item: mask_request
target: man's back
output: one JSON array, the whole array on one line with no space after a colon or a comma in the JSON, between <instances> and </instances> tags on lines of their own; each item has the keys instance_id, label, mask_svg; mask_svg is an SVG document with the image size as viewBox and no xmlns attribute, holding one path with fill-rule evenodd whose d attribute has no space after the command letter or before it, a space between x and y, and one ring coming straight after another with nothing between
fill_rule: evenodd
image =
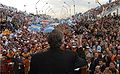
<instances>
[{"instance_id":1,"label":"man's back","mask_svg":"<svg viewBox=\"0 0 120 74\"><path fill-rule=\"evenodd\" d=\"M47 40L48 38L48 42L50 46L50 50L49 48L48 51L42 53L38 53L33 56L32 57L30 67L30 74L72 74L74 73L74 69L77 68L82 67L86 65L85 61L86 63L86 61L78 57L77 54L76 54L69 50L66 50L62 49L62 48L64 37L63 33L61 31L54 29L56 30L54 30L49 34Z\"/></svg>"},{"instance_id":2,"label":"man's back","mask_svg":"<svg viewBox=\"0 0 120 74\"><path fill-rule=\"evenodd\" d=\"M52 50L48 50L47 52L42 53L38 53L33 56L31 62L30 74L73 74L74 72L74 68L78 66L82 66L80 64L82 63L78 63L76 62L80 59L77 59L77 55L72 52L68 50L64 51L60 50L54 50L56 51ZM85 65L84 63L83 65Z\"/></svg>"}]
</instances>

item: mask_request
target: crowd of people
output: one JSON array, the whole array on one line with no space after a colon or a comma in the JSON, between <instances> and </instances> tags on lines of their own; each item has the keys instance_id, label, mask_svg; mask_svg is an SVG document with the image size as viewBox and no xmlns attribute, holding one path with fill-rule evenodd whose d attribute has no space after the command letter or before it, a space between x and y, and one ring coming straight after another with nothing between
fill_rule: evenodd
<instances>
[{"instance_id":1,"label":"crowd of people","mask_svg":"<svg viewBox=\"0 0 120 74\"><path fill-rule=\"evenodd\" d=\"M88 19L88 17L91 19L95 19L99 16L97 15L104 15L101 13L104 13L104 11L111 11L111 8L120 4L120 1L118 0L116 0L116 1L108 3L101 5L100 5L95 8L91 8L91 9L87 11L83 14L82 15L81 17L84 19Z\"/></svg>"},{"instance_id":2,"label":"crowd of people","mask_svg":"<svg viewBox=\"0 0 120 74\"><path fill-rule=\"evenodd\" d=\"M119 74L119 70L120 58L118 57L120 49L120 16L118 15L114 16L110 15L100 19L94 20L80 20L82 21L76 23L76 25L72 26L70 26L66 24L60 24L57 26L55 28L63 32L64 33L64 37L63 48L64 50L68 49L78 54L79 56L80 57L86 60L87 64L87 73L90 74ZM22 12L16 12L4 9L0 9L1 14L0 32L0 73L3 74L28 74L30 70L31 55L32 55L39 52L46 52L49 47L50 47L48 43L47 38L49 33L37 32L32 32L28 31L28 25L31 21L31 16L27 15ZM5 18L6 14L8 16L14 16L12 19L12 20L7 21L6 16ZM5 11L4 13L2 12Z\"/></svg>"}]
</instances>

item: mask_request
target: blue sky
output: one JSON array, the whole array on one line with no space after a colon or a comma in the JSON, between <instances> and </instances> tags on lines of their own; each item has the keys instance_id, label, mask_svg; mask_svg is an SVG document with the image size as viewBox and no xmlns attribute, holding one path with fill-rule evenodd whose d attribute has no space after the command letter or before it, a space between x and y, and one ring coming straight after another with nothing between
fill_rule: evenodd
<instances>
[{"instance_id":1,"label":"blue sky","mask_svg":"<svg viewBox=\"0 0 120 74\"><path fill-rule=\"evenodd\" d=\"M52 16L61 17L65 16L63 15L67 15L70 16L67 14L70 14L70 8L71 10L71 15L74 14L74 9L73 4L74 6L74 1L75 1L76 9L76 13L82 12L80 13L82 13L86 11L91 8L93 8L99 6L99 4L95 2L95 0L40 0L38 4L37 3L37 8L40 14L41 13L45 13L45 11L47 15L48 14ZM10 6L12 6L18 8L18 10L20 10L24 11L26 10L29 14L29 12L34 13L36 13L35 6L35 5L38 0L0 0L0 3ZM99 0L100 3L103 4L107 3L109 0ZM63 3L65 2L68 4ZM87 3L90 2L90 4ZM23 6L26 5L25 7ZM63 6L64 4L64 8ZM49 4L46 4L47 3Z\"/></svg>"}]
</instances>

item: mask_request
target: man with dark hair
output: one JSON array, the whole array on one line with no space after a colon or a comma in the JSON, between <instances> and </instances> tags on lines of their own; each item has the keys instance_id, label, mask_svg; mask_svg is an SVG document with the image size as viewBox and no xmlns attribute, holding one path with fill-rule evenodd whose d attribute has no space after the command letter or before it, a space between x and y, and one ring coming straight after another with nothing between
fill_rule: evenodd
<instances>
[{"instance_id":1,"label":"man with dark hair","mask_svg":"<svg viewBox=\"0 0 120 74\"><path fill-rule=\"evenodd\" d=\"M49 35L48 38L48 42L50 46L51 47L47 50L49 51L38 53L32 56L30 67L30 74L74 74L74 69L79 68L86 66L86 61L80 58L79 58L77 54L69 50L63 50L61 47L63 43L63 36L62 32L61 32L57 30L53 30Z\"/></svg>"}]
</instances>

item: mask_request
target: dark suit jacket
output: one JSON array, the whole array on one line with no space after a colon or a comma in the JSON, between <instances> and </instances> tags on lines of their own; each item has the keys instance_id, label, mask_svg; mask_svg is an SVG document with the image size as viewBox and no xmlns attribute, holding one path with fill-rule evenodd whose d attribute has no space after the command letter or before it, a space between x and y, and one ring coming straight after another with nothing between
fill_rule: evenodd
<instances>
[{"instance_id":1,"label":"dark suit jacket","mask_svg":"<svg viewBox=\"0 0 120 74\"><path fill-rule=\"evenodd\" d=\"M91 58L90 70L91 70L90 74L94 74L95 68L98 64L99 66L99 61L100 59L98 58L94 59L96 58Z\"/></svg>"},{"instance_id":2,"label":"dark suit jacket","mask_svg":"<svg viewBox=\"0 0 120 74\"><path fill-rule=\"evenodd\" d=\"M30 67L30 74L74 74L74 69L80 67L82 67L86 65L86 61L78 57L77 54L73 53L72 51L68 50L63 51L59 49L53 50L48 49L50 50L47 51L42 53L38 53L32 56Z\"/></svg>"}]
</instances>

